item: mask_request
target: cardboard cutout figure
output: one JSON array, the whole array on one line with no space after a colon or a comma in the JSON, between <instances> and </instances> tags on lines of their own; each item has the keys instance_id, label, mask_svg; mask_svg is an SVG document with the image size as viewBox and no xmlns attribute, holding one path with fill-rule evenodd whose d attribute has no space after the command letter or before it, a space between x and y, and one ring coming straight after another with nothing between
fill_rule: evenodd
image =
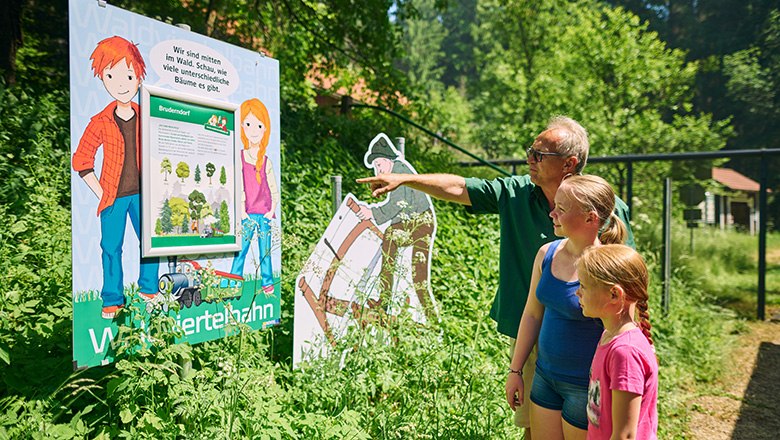
<instances>
[{"instance_id":1,"label":"cardboard cutout figure","mask_svg":"<svg viewBox=\"0 0 780 440\"><path fill-rule=\"evenodd\" d=\"M117 312L125 303L123 280L122 253L126 224L128 217L136 234L140 239L140 124L139 107L133 100L146 73L144 61L135 44L119 36L113 36L100 41L90 57L94 74L101 79L106 90L114 100L102 111L93 117L87 126L72 159L73 168L99 199L97 214L100 218L103 283L100 294L103 304L101 317L113 320ZM141 297L153 303L158 297L157 287L159 266L159 258L141 258L138 283ZM95 173L95 157L100 146L103 150L103 161L99 180Z\"/></svg>"},{"instance_id":2,"label":"cardboard cutout figure","mask_svg":"<svg viewBox=\"0 0 780 440\"><path fill-rule=\"evenodd\" d=\"M242 217L242 248L234 258L230 272L235 275L243 275L245 260L253 238L256 234L258 255L254 258L260 262L261 285L264 292L274 293L274 284L271 251L271 223L274 218L279 201L279 192L271 160L265 155L271 130L269 114L264 104L259 99L250 99L241 104L240 110L241 139L243 147L241 154L241 169L243 193L241 209Z\"/></svg>"},{"instance_id":3,"label":"cardboard cutout figure","mask_svg":"<svg viewBox=\"0 0 780 440\"><path fill-rule=\"evenodd\" d=\"M430 289L430 262L436 230L436 221L432 203L426 194L407 187L400 187L389 194L383 202L368 205L349 193L334 216L304 267L296 280L294 352L293 364L327 354L338 338L344 335L348 327L356 324L365 325L369 322L381 322L368 317L385 314L397 315L407 310L414 321L424 324L438 315L435 300ZM372 140L364 157L364 165L376 173L417 173L385 134L379 134Z\"/></svg>"}]
</instances>

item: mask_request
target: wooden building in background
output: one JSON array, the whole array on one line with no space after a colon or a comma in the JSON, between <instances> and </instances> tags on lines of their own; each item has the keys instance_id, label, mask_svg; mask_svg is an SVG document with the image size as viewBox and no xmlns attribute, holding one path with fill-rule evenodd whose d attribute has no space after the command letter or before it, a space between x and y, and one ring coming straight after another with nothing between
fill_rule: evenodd
<instances>
[{"instance_id":1,"label":"wooden building in background","mask_svg":"<svg viewBox=\"0 0 780 440\"><path fill-rule=\"evenodd\" d=\"M705 193L705 200L702 204L703 219L706 224L716 226L723 230L733 228L747 232L753 235L757 232L759 219L758 203L759 183L734 170L726 168L712 168L712 179L715 184Z\"/></svg>"}]
</instances>

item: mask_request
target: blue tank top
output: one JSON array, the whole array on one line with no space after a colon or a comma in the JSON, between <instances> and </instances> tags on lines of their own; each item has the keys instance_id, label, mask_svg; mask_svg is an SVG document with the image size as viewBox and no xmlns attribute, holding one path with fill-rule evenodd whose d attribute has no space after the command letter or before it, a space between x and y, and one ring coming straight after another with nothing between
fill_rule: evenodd
<instances>
[{"instance_id":1,"label":"blue tank top","mask_svg":"<svg viewBox=\"0 0 780 440\"><path fill-rule=\"evenodd\" d=\"M536 366L545 377L584 387L588 386L590 366L603 330L603 326L600 320L583 316L576 292L579 287L579 281L565 282L552 275L551 268L553 257L562 239L551 243L542 263L542 274L536 289L536 295L539 301L545 308L538 341L538 358Z\"/></svg>"}]
</instances>

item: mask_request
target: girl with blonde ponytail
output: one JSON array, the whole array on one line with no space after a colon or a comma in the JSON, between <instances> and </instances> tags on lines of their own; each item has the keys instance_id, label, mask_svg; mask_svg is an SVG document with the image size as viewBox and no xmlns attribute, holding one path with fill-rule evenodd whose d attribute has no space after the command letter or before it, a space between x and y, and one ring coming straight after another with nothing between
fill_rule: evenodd
<instances>
[{"instance_id":1,"label":"girl with blonde ponytail","mask_svg":"<svg viewBox=\"0 0 780 440\"><path fill-rule=\"evenodd\" d=\"M555 235L564 238L544 245L538 251L534 264L528 297L519 327L514 351L505 388L507 402L513 409L518 404L523 404L525 388L521 367L525 364L535 342L539 351L530 392L530 421L533 438L556 440L574 440L585 439L588 433L587 411L589 371L598 342L603 332L603 326L599 320L583 316L576 293L580 285L577 270L577 261L587 248L605 243L621 243L627 237L627 227L613 214L616 197L610 185L602 178L590 175L577 175L564 179L554 196L555 206L550 215L553 221Z\"/></svg>"},{"instance_id":2,"label":"girl with blonde ponytail","mask_svg":"<svg viewBox=\"0 0 780 440\"><path fill-rule=\"evenodd\" d=\"M583 316L602 319L604 330L592 361L589 385L587 411L589 422L587 439L635 438L657 439L657 412L658 366L654 351L648 309L648 272L643 259L635 250L623 245L613 244L587 248L576 265L581 284L577 294L581 301Z\"/></svg>"}]
</instances>

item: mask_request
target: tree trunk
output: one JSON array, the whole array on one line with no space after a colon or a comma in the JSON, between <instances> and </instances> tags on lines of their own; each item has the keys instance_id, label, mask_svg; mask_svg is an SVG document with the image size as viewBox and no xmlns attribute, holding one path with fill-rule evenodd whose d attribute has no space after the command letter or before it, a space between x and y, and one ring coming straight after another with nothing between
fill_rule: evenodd
<instances>
[{"instance_id":1,"label":"tree trunk","mask_svg":"<svg viewBox=\"0 0 780 440\"><path fill-rule=\"evenodd\" d=\"M0 2L0 67L7 85L13 85L16 81L16 69L15 62L17 50L22 44L22 32L21 23L23 0L4 0Z\"/></svg>"}]
</instances>

